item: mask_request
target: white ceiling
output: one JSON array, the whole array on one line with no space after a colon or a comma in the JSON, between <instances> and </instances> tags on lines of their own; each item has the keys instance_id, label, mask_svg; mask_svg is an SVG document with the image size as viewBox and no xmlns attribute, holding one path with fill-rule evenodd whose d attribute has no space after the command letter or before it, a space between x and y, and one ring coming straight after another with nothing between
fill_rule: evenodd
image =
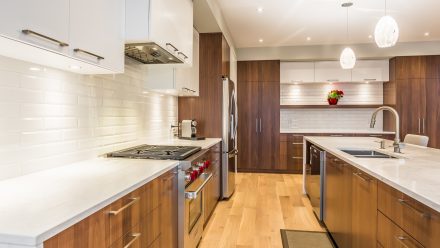
<instances>
[{"instance_id":1,"label":"white ceiling","mask_svg":"<svg viewBox=\"0 0 440 248\"><path fill-rule=\"evenodd\" d=\"M347 43L346 32L346 9L340 6L345 1L337 0L217 0L220 6L235 43L236 47L268 47L310 45L321 45L355 43L368 43L375 41L368 37L374 33L375 24L384 13L384 0L351 0L354 4L349 10L350 41ZM399 25L400 31L399 42L407 42L440 40L440 0L387 0L388 13L395 18ZM257 11L258 7L264 8L262 14ZM425 36L424 32L429 32L430 36ZM258 39L264 39L261 44ZM309 36L311 41L306 41Z\"/></svg>"}]
</instances>

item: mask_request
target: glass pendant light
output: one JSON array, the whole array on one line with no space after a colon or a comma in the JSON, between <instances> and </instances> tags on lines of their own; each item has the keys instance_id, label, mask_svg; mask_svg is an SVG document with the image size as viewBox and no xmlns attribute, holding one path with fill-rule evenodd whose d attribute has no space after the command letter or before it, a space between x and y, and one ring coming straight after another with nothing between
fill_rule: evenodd
<instances>
[{"instance_id":1,"label":"glass pendant light","mask_svg":"<svg viewBox=\"0 0 440 248\"><path fill-rule=\"evenodd\" d=\"M392 16L387 15L387 4L386 0L385 1L385 15L380 19L376 25L374 34L376 43L379 48L385 48L394 46L397 42L399 37L399 30L398 25L394 18L390 17Z\"/></svg>"},{"instance_id":2,"label":"glass pendant light","mask_svg":"<svg viewBox=\"0 0 440 248\"><path fill-rule=\"evenodd\" d=\"M354 51L349 47L345 47L347 48L344 48L340 56L340 64L343 69L353 69L356 63L356 57ZM349 40L349 31L348 12L348 8L352 6L354 4L350 2L348 2L342 4L342 7L347 8L347 21L346 25L347 29L347 43Z\"/></svg>"}]
</instances>

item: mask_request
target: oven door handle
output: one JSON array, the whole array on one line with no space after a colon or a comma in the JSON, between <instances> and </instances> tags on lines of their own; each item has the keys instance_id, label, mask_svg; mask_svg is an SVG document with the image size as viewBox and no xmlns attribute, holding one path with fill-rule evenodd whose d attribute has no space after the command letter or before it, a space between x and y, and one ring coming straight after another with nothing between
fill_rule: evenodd
<instances>
[{"instance_id":1,"label":"oven door handle","mask_svg":"<svg viewBox=\"0 0 440 248\"><path fill-rule=\"evenodd\" d=\"M185 198L188 199L196 199L198 195L202 191L204 187L209 181L212 177L213 176L212 173L210 173L206 175L208 175L202 184L194 191L185 191ZM204 174L206 174L205 172Z\"/></svg>"}]
</instances>

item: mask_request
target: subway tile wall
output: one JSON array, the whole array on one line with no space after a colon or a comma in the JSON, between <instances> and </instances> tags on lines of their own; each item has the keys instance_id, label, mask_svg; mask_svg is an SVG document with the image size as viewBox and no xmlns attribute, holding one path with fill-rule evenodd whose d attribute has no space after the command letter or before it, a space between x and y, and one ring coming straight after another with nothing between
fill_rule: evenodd
<instances>
[{"instance_id":1,"label":"subway tile wall","mask_svg":"<svg viewBox=\"0 0 440 248\"><path fill-rule=\"evenodd\" d=\"M355 104L383 104L383 83L376 82L367 84L347 83L321 84L301 84L297 85L289 84L281 84L281 105L324 105L328 104L326 98L327 94L330 90L337 89L343 90L345 95L338 104L344 104L348 105ZM282 109L280 119L281 130L309 130L313 129L340 130L347 130L372 131L369 127L369 123L373 109ZM382 113L378 113L377 122L374 131L383 131L383 120Z\"/></svg>"},{"instance_id":2,"label":"subway tile wall","mask_svg":"<svg viewBox=\"0 0 440 248\"><path fill-rule=\"evenodd\" d=\"M0 56L0 180L14 177L92 158L107 152L139 142L143 138L153 138L168 137L170 133L170 124L177 121L177 97L143 91L145 72L137 65L127 65L125 74L109 75L81 75L62 71L7 58Z\"/></svg>"}]
</instances>

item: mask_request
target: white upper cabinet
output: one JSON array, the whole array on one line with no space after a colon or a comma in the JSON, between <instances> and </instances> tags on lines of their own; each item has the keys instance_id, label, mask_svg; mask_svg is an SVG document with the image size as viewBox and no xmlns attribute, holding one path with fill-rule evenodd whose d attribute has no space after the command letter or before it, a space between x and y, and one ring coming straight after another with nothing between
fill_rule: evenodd
<instances>
[{"instance_id":1,"label":"white upper cabinet","mask_svg":"<svg viewBox=\"0 0 440 248\"><path fill-rule=\"evenodd\" d=\"M179 66L167 64L163 65L146 65L147 75L146 82L144 86L146 90L153 90L179 96L199 96L199 34L195 29L192 36L194 40L193 45L193 63L191 67L185 66Z\"/></svg>"},{"instance_id":2,"label":"white upper cabinet","mask_svg":"<svg viewBox=\"0 0 440 248\"><path fill-rule=\"evenodd\" d=\"M318 82L350 82L351 80L351 70L346 70L342 69L340 64L339 61L318 61L320 62L315 62L315 81Z\"/></svg>"},{"instance_id":3,"label":"white upper cabinet","mask_svg":"<svg viewBox=\"0 0 440 248\"><path fill-rule=\"evenodd\" d=\"M96 64L103 67L116 72L124 72L124 58L125 28L125 22L124 18L125 14L124 1L118 0L70 0L70 44L73 57L87 62Z\"/></svg>"},{"instance_id":4,"label":"white upper cabinet","mask_svg":"<svg viewBox=\"0 0 440 248\"><path fill-rule=\"evenodd\" d=\"M14 0L12 1L2 1L0 4L0 35L17 40L43 48L62 53L67 51L69 40L69 0L40 0L36 1L22 0Z\"/></svg>"},{"instance_id":5,"label":"white upper cabinet","mask_svg":"<svg viewBox=\"0 0 440 248\"><path fill-rule=\"evenodd\" d=\"M373 82L375 81L380 82L384 82L389 81L389 60L362 60L357 62L355 68L353 68L352 73L352 82Z\"/></svg>"},{"instance_id":6,"label":"white upper cabinet","mask_svg":"<svg viewBox=\"0 0 440 248\"><path fill-rule=\"evenodd\" d=\"M185 64L192 65L193 33L193 4L191 0L128 0L126 3L126 43L146 43L151 42L155 43L183 61Z\"/></svg>"},{"instance_id":7,"label":"white upper cabinet","mask_svg":"<svg viewBox=\"0 0 440 248\"><path fill-rule=\"evenodd\" d=\"M302 83L315 82L315 78L314 62L281 62L280 67L280 82L283 83Z\"/></svg>"},{"instance_id":8,"label":"white upper cabinet","mask_svg":"<svg viewBox=\"0 0 440 248\"><path fill-rule=\"evenodd\" d=\"M22 0L0 1L0 55L6 56L30 62L83 74L106 74L124 72L124 40L125 0L96 0L92 1L80 0L40 0L36 1Z\"/></svg>"}]
</instances>

